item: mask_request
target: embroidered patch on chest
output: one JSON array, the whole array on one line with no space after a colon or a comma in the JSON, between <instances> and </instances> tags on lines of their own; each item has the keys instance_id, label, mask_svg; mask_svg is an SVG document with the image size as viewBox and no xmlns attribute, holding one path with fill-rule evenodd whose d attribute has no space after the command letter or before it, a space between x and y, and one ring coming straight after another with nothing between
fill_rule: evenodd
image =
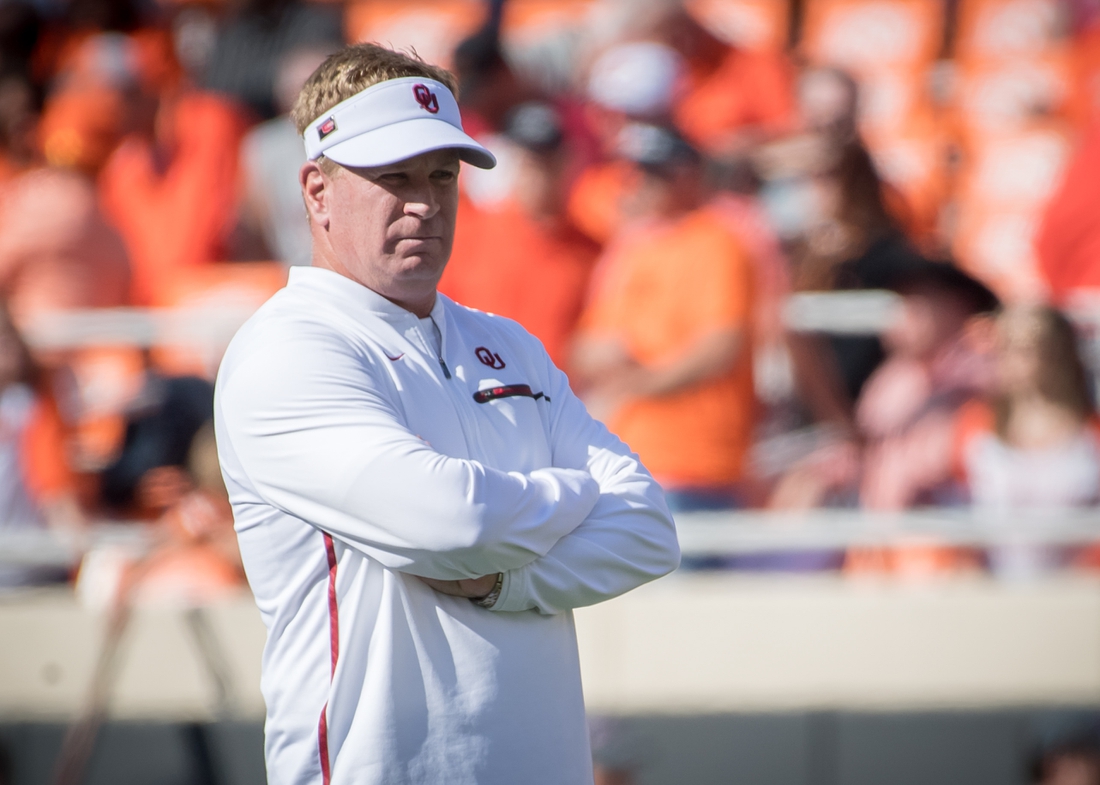
<instances>
[{"instance_id":1,"label":"embroidered patch on chest","mask_svg":"<svg viewBox=\"0 0 1100 785\"><path fill-rule=\"evenodd\" d=\"M550 403L550 398L541 392L533 392L530 386L525 384L510 384L484 389L473 393L473 398L478 404L483 404L493 400L512 397L528 397L535 400L544 399Z\"/></svg>"},{"instance_id":2,"label":"embroidered patch on chest","mask_svg":"<svg viewBox=\"0 0 1100 785\"><path fill-rule=\"evenodd\" d=\"M498 353L495 353L485 347L482 346L475 349L475 354L481 363L491 368L499 370L505 368L506 364Z\"/></svg>"}]
</instances>

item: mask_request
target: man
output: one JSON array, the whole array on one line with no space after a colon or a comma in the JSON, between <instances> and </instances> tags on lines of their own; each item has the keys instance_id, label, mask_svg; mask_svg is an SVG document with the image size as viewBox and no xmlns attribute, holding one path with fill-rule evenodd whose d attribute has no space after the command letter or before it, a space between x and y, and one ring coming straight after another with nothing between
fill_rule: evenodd
<instances>
[{"instance_id":1,"label":"man","mask_svg":"<svg viewBox=\"0 0 1100 785\"><path fill-rule=\"evenodd\" d=\"M543 102L528 102L517 107L505 121L504 135L515 147L516 186L510 198L476 216L476 231L461 233L439 289L469 307L516 319L541 341L556 366L563 367L599 247L580 232L564 213L571 152L557 110Z\"/></svg>"},{"instance_id":2,"label":"man","mask_svg":"<svg viewBox=\"0 0 1100 785\"><path fill-rule=\"evenodd\" d=\"M269 632L261 685L267 702L266 753L270 783L365 785L372 783L566 784L592 782L572 609L610 598L673 570L679 561L674 529L659 487L624 445L588 415L537 341L514 322L463 308L435 292L453 243L459 160L489 168L493 156L463 133L449 73L402 54L367 44L347 48L326 60L307 82L293 112L308 152L299 177L312 231L313 267L292 268L289 282L238 333L222 362L215 406L220 458L234 510L245 568Z\"/></svg>"},{"instance_id":3,"label":"man","mask_svg":"<svg viewBox=\"0 0 1100 785\"><path fill-rule=\"evenodd\" d=\"M686 71L686 61L671 47L651 41L633 41L612 46L595 59L589 69L585 116L598 144L600 159L588 164L575 180L569 197L568 210L571 220L592 239L605 246L635 217L625 213L627 195L637 189L639 183L633 166L618 154L618 141L624 127L633 123L666 125L671 123L671 113Z\"/></svg>"},{"instance_id":4,"label":"man","mask_svg":"<svg viewBox=\"0 0 1100 785\"><path fill-rule=\"evenodd\" d=\"M603 418L645 461L668 491L672 509L712 509L733 506L751 436L754 400L751 347L752 267L722 212L706 203L700 155L671 129L637 123L624 128L619 152L637 167L642 185L634 195L633 212L640 217L629 236L621 238L599 264L594 289L582 320L572 367L594 415Z\"/></svg>"}]
</instances>

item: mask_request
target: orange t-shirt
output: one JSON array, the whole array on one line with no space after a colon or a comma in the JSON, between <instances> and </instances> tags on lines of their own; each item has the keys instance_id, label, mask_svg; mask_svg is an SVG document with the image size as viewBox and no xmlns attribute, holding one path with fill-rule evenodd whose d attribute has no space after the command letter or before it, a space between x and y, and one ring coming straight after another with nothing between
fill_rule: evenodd
<instances>
[{"instance_id":1,"label":"orange t-shirt","mask_svg":"<svg viewBox=\"0 0 1100 785\"><path fill-rule=\"evenodd\" d=\"M517 320L541 341L558 367L564 367L569 343L582 307L587 281L598 252L597 245L567 223L554 227L537 223L514 205L506 205L497 211L475 213L468 206L458 221L473 222L474 232L468 222L457 237L452 256L440 284L441 291L461 304Z\"/></svg>"},{"instance_id":2,"label":"orange t-shirt","mask_svg":"<svg viewBox=\"0 0 1100 785\"><path fill-rule=\"evenodd\" d=\"M36 400L26 428L23 432L20 446L21 460L27 486L33 497L40 503L74 491L75 483L65 450L65 428L55 402L50 398L42 396Z\"/></svg>"},{"instance_id":3,"label":"orange t-shirt","mask_svg":"<svg viewBox=\"0 0 1100 785\"><path fill-rule=\"evenodd\" d=\"M752 126L772 131L785 131L793 119L795 107L792 70L782 54L732 48L717 69L708 75L697 77L674 109L674 120L688 140L709 152L720 152L732 134L740 129Z\"/></svg>"},{"instance_id":4,"label":"orange t-shirt","mask_svg":"<svg viewBox=\"0 0 1100 785\"><path fill-rule=\"evenodd\" d=\"M237 165L238 151L246 123L232 103L210 94L192 93L177 100L169 121L175 136L171 160L162 172L157 166L153 149L147 141L134 138L123 143L107 163L100 178L102 200L105 211L122 235L129 252L132 268L132 297L136 305L162 305L181 269L221 260L223 244L232 228L238 196Z\"/></svg>"},{"instance_id":5,"label":"orange t-shirt","mask_svg":"<svg viewBox=\"0 0 1100 785\"><path fill-rule=\"evenodd\" d=\"M594 338L620 339L632 357L643 366L657 367L673 361L698 340L717 329L738 328L747 333L743 351L735 367L724 375L665 396L634 399L617 412L608 424L642 459L649 470L661 481L672 487L726 486L741 478L744 458L750 445L754 403L751 350L752 272L749 260L717 211L705 207L671 223L639 230L636 236L625 240L613 250L582 320L582 331Z\"/></svg>"}]
</instances>

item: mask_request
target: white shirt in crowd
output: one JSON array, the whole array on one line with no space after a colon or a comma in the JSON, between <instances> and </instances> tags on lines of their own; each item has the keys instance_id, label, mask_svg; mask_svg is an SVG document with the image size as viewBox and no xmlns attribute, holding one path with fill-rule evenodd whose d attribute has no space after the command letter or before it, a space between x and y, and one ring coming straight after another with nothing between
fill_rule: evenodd
<instances>
[{"instance_id":1,"label":"white shirt in crowd","mask_svg":"<svg viewBox=\"0 0 1100 785\"><path fill-rule=\"evenodd\" d=\"M578 785L592 780L572 609L613 597L673 570L680 559L673 524L659 487L625 445L589 416L539 342L513 321L464 308L439 295L429 318L422 320L355 282L326 269L293 268L288 286L259 310L234 339L220 369L215 407L219 451L248 576L268 631L261 685L267 703L266 756L271 785L445 783L452 785ZM469 578L503 571L503 591L492 610L432 590L414 575L443 579Z\"/></svg>"},{"instance_id":2,"label":"white shirt in crowd","mask_svg":"<svg viewBox=\"0 0 1100 785\"><path fill-rule=\"evenodd\" d=\"M1095 505L1100 498L1100 448L1090 428L1083 428L1081 432L1067 442L1044 449L1022 450L1009 445L992 433L977 437L970 443L964 456L973 504L979 509L1004 515L1016 512L1039 512L1054 524L1059 520L1058 511ZM1009 542L988 550L991 570L1001 577L1023 579L1032 578L1058 569L1066 561L1066 548L1038 545L1024 537L1020 542Z\"/></svg>"}]
</instances>

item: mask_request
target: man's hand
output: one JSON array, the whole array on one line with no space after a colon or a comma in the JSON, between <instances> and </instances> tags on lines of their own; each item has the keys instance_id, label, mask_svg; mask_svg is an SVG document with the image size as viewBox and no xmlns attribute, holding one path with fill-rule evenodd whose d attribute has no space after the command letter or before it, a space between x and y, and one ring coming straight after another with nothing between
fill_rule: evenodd
<instances>
[{"instance_id":1,"label":"man's hand","mask_svg":"<svg viewBox=\"0 0 1100 785\"><path fill-rule=\"evenodd\" d=\"M452 596L477 599L484 597L492 591L500 574L490 574L476 579L442 580L427 578L418 576L420 580L436 591Z\"/></svg>"},{"instance_id":2,"label":"man's hand","mask_svg":"<svg viewBox=\"0 0 1100 785\"><path fill-rule=\"evenodd\" d=\"M729 327L714 330L700 337L682 351L672 362L655 365L643 365L630 356L622 345L613 341L591 340L579 343L574 360L582 381L581 397L593 418L605 421L631 399L671 395L728 373L735 367L742 354L745 340L744 332L741 328Z\"/></svg>"}]
</instances>

